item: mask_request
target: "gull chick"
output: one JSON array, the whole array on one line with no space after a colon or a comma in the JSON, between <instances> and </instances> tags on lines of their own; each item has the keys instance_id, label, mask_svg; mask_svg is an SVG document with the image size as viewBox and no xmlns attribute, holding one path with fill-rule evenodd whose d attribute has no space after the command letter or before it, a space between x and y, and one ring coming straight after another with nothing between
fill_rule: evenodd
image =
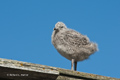
<instances>
[{"instance_id":1,"label":"gull chick","mask_svg":"<svg viewBox=\"0 0 120 80\"><path fill-rule=\"evenodd\" d=\"M83 35L80 33L74 30L67 28L65 24L62 22L57 22L55 25L54 32L53 30L52 37L52 43L59 53L66 58L71 61L71 70L73 70L73 65L74 67L75 72L77 69L77 63L78 61L82 61L89 58L89 56L97 51L97 44L92 42L90 42L89 38L87 36Z\"/></svg>"}]
</instances>

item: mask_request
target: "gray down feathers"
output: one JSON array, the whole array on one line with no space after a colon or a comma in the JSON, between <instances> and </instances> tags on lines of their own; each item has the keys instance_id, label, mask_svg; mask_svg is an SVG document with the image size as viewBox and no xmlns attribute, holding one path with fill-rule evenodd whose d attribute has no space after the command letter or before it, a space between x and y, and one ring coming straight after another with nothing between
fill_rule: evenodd
<instances>
[{"instance_id":1,"label":"gray down feathers","mask_svg":"<svg viewBox=\"0 0 120 80\"><path fill-rule=\"evenodd\" d=\"M90 42L89 38L87 36L83 35L80 33L74 30L67 28L65 24L63 22L59 22L57 23L56 24L54 30L52 34L52 43L59 53L66 58L70 60L74 59L76 61L81 61L86 59L92 54L97 51L97 44L92 42Z\"/></svg>"}]
</instances>

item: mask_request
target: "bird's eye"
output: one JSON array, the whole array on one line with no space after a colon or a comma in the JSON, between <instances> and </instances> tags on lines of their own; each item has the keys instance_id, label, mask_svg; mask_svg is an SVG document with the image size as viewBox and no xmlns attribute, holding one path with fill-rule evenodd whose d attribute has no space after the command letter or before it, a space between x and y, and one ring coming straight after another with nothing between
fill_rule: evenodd
<instances>
[{"instance_id":1,"label":"bird's eye","mask_svg":"<svg viewBox=\"0 0 120 80\"><path fill-rule=\"evenodd\" d=\"M63 28L63 26L59 27L62 28Z\"/></svg>"}]
</instances>

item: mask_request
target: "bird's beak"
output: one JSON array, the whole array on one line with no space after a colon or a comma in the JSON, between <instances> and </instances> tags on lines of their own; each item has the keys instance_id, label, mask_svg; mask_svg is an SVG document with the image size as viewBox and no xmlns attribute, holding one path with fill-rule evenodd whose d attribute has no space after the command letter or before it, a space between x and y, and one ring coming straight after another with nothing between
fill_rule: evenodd
<instances>
[{"instance_id":1,"label":"bird's beak","mask_svg":"<svg viewBox=\"0 0 120 80\"><path fill-rule=\"evenodd\" d=\"M55 27L54 30L57 30Z\"/></svg>"}]
</instances>

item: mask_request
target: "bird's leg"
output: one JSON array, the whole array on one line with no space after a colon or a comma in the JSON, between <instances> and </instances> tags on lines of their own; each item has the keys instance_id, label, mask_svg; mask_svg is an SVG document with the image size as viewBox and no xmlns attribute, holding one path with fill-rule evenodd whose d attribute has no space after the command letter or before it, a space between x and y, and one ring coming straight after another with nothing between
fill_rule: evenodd
<instances>
[{"instance_id":1,"label":"bird's leg","mask_svg":"<svg viewBox=\"0 0 120 80\"><path fill-rule=\"evenodd\" d=\"M74 63L74 59L72 59L71 62L71 70L73 70Z\"/></svg>"},{"instance_id":2,"label":"bird's leg","mask_svg":"<svg viewBox=\"0 0 120 80\"><path fill-rule=\"evenodd\" d=\"M76 72L77 69L77 62L74 62L74 68Z\"/></svg>"}]
</instances>

